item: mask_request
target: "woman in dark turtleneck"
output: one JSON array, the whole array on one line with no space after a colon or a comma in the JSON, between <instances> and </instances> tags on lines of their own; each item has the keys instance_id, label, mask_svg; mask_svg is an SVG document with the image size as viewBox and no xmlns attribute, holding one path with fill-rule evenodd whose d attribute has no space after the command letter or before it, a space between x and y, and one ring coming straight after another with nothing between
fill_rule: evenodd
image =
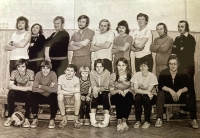
<instances>
[{"instance_id":1,"label":"woman in dark turtleneck","mask_svg":"<svg viewBox=\"0 0 200 138\"><path fill-rule=\"evenodd\" d=\"M43 34L43 30L41 25L37 23L36 22L33 26L32 24L31 31L32 35L30 45L28 50L29 58L30 59L28 67L36 73L40 70L40 64L42 60L43 62L44 58L44 46L45 38Z\"/></svg>"}]
</instances>

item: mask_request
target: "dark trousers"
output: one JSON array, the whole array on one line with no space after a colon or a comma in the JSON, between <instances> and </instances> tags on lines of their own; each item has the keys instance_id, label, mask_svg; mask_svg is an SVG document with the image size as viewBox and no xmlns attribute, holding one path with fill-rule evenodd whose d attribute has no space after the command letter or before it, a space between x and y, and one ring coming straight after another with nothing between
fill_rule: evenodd
<instances>
[{"instance_id":1,"label":"dark trousers","mask_svg":"<svg viewBox=\"0 0 200 138\"><path fill-rule=\"evenodd\" d=\"M136 94L135 97L135 111L136 121L140 121L141 122L142 106L143 104L145 119L145 121L150 122L150 118L151 114L152 106L155 102L156 96L153 96L153 98L151 101L148 95L146 94Z\"/></svg>"},{"instance_id":2,"label":"dark trousers","mask_svg":"<svg viewBox=\"0 0 200 138\"><path fill-rule=\"evenodd\" d=\"M153 66L153 59L152 54L148 54L150 55L147 55L141 58L135 58L135 66L136 72L140 71L140 63L143 59L147 60L148 64L149 71L152 72Z\"/></svg>"},{"instance_id":3,"label":"dark trousers","mask_svg":"<svg viewBox=\"0 0 200 138\"><path fill-rule=\"evenodd\" d=\"M108 94L110 93L107 91L103 91L101 94L99 93L97 98L94 98L94 96L92 96L91 107L91 109L97 109L98 105L102 105L101 104L103 105L103 110L110 110L110 100Z\"/></svg>"},{"instance_id":4,"label":"dark trousers","mask_svg":"<svg viewBox=\"0 0 200 138\"><path fill-rule=\"evenodd\" d=\"M133 94L130 92L128 92L125 96L124 98L122 95L121 95L117 93L117 94L111 96L112 104L113 104L117 107L116 108L117 119L121 119L123 118L128 119L129 116L131 111L131 108L133 104Z\"/></svg>"},{"instance_id":5,"label":"dark trousers","mask_svg":"<svg viewBox=\"0 0 200 138\"><path fill-rule=\"evenodd\" d=\"M89 116L90 110L90 101L82 100L81 98L80 114L79 112L80 116L80 119L85 119L83 118L88 119L91 117ZM87 95L82 95L85 96Z\"/></svg>"},{"instance_id":6,"label":"dark trousers","mask_svg":"<svg viewBox=\"0 0 200 138\"><path fill-rule=\"evenodd\" d=\"M38 114L39 106L39 104L49 104L50 106L50 119L55 119L55 117L57 113L58 108L57 93L50 93L48 97L44 96L40 93L36 92L33 93L33 97L32 100L33 98L32 110L32 114Z\"/></svg>"},{"instance_id":7,"label":"dark trousers","mask_svg":"<svg viewBox=\"0 0 200 138\"><path fill-rule=\"evenodd\" d=\"M64 70L65 71L68 64L68 58L63 59L65 60L51 60L52 66L52 71L54 71L57 75L58 77L63 74L64 74Z\"/></svg>"},{"instance_id":8,"label":"dark trousers","mask_svg":"<svg viewBox=\"0 0 200 138\"><path fill-rule=\"evenodd\" d=\"M31 105L32 97L32 92L30 91L25 92L21 91L14 90L10 90L8 93L8 99L7 97L8 105L8 117L11 117L14 112L15 106L15 102L25 102L25 118L29 118Z\"/></svg>"},{"instance_id":9,"label":"dark trousers","mask_svg":"<svg viewBox=\"0 0 200 138\"><path fill-rule=\"evenodd\" d=\"M172 97L170 93L163 91L159 91L157 97L157 101L156 105L157 111L157 118L161 118L162 120L163 116L163 110L164 104L168 104L179 103L186 104L186 106L188 110L190 113L190 115L191 119L195 119L197 118L196 113L197 112L196 109L196 102L193 98L188 95L188 93L184 93L180 96L178 101L176 102L174 102Z\"/></svg>"}]
</instances>

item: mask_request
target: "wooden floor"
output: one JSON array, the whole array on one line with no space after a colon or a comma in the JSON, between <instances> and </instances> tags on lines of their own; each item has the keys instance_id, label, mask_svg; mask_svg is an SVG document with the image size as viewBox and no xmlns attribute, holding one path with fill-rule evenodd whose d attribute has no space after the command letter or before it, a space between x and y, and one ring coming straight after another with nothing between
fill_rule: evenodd
<instances>
[{"instance_id":1,"label":"wooden floor","mask_svg":"<svg viewBox=\"0 0 200 138\"><path fill-rule=\"evenodd\" d=\"M59 122L56 122L56 128L54 129L49 129L47 128L48 124L47 120L43 121L39 121L39 123L38 127L34 129L30 128L22 128L13 126L9 127L5 127L3 126L4 118L1 118L0 121L0 133L0 137L3 138L102 138L120 138L124 137L125 138L151 138L149 137L158 138L199 138L200 134L200 130L198 129L192 129L189 124L190 122L189 120L185 121L176 121L164 122L163 126L160 128L155 128L154 126L154 122L152 122L150 127L148 129L144 129L140 128L136 129L133 128L133 122L129 123L130 128L129 131L122 134L118 134L116 131L116 123L112 122L109 127L105 128L96 128L89 126L84 126L79 129L74 128L72 122L68 122L68 125L64 128L62 129L58 128L58 126Z\"/></svg>"}]
</instances>

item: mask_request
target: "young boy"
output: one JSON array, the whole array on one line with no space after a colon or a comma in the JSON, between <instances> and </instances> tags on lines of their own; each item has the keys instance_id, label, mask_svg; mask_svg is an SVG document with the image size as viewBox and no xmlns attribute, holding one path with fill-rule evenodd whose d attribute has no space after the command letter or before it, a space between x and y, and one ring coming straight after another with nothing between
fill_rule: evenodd
<instances>
[{"instance_id":1,"label":"young boy","mask_svg":"<svg viewBox=\"0 0 200 138\"><path fill-rule=\"evenodd\" d=\"M4 122L4 126L9 127L12 123L11 117L14 112L15 105L15 102L25 102L25 120L22 126L26 128L31 126L30 125L29 120L28 120L30 113L31 102L32 88L34 77L34 72L31 70L27 69L28 61L25 59L20 59L15 62L16 70L13 70L11 74L9 86L8 99L7 98L9 107L8 110L8 117L6 121Z\"/></svg>"},{"instance_id":2,"label":"young boy","mask_svg":"<svg viewBox=\"0 0 200 138\"><path fill-rule=\"evenodd\" d=\"M75 65L71 64L70 64L66 67L65 74L61 75L58 79L58 105L61 113L62 119L62 120L59 125L59 127L65 127L67 124L67 118L65 112L65 104L74 104L74 127L76 128L80 128L79 116L79 112L81 103L80 94L80 85L79 78L75 76L76 72L77 72L77 68Z\"/></svg>"},{"instance_id":3,"label":"young boy","mask_svg":"<svg viewBox=\"0 0 200 138\"><path fill-rule=\"evenodd\" d=\"M32 113L34 117L33 121L31 125L31 128L33 128L37 127L38 123L38 116L39 104L49 104L50 106L50 111L51 117L50 115L50 120L48 128L55 128L55 117L58 109L57 94L57 86L58 88L57 80L57 76L55 72L50 70L53 68L51 62L47 61L43 61L41 64L41 71L40 71L36 74L35 79L33 85L33 95Z\"/></svg>"},{"instance_id":4,"label":"young boy","mask_svg":"<svg viewBox=\"0 0 200 138\"><path fill-rule=\"evenodd\" d=\"M91 85L89 77L90 70L89 67L83 66L79 69L80 79L80 86L81 100L80 117L81 126L82 125L89 125L89 120L90 104L91 89ZM85 121L84 119L85 117Z\"/></svg>"}]
</instances>

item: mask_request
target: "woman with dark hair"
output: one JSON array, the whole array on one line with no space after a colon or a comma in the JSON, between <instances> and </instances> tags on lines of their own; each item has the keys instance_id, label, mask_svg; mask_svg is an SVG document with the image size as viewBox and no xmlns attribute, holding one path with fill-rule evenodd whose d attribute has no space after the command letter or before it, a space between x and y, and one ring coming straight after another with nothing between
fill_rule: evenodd
<instances>
[{"instance_id":1,"label":"woman with dark hair","mask_svg":"<svg viewBox=\"0 0 200 138\"><path fill-rule=\"evenodd\" d=\"M32 24L31 31L32 35L31 39L31 43L28 49L29 59L30 59L29 68L35 72L36 74L40 69L40 64L43 59L44 61L44 46L45 38L43 34L43 30L41 25L37 23L36 22L33 26Z\"/></svg>"},{"instance_id":2,"label":"woman with dark hair","mask_svg":"<svg viewBox=\"0 0 200 138\"><path fill-rule=\"evenodd\" d=\"M122 132L128 131L129 128L126 121L127 121L128 118L131 111L131 107L133 102L133 92L131 89L131 73L129 67L128 61L124 58L119 58L116 62L116 68L115 73L112 73L110 77L110 85L109 85L111 96L112 94L112 100L114 103L116 107L117 119L117 131L120 133L124 133Z\"/></svg>"},{"instance_id":3,"label":"woman with dark hair","mask_svg":"<svg viewBox=\"0 0 200 138\"><path fill-rule=\"evenodd\" d=\"M145 121L142 127L142 128L147 129L150 125L150 118L152 106L152 103L156 104L155 103L155 97L152 90L153 90L154 86L158 84L157 78L153 73L149 72L148 60L144 58L142 59L141 59L139 63L140 71L134 74L132 78L131 77L131 81L133 84L135 95L135 109L136 123L134 124L134 128L139 128L139 127L141 124L142 104L144 108Z\"/></svg>"},{"instance_id":4,"label":"woman with dark hair","mask_svg":"<svg viewBox=\"0 0 200 138\"><path fill-rule=\"evenodd\" d=\"M127 59L128 61L129 67L130 65L130 45L132 45L133 37L129 35L130 29L129 31L128 23L124 20L123 20L119 22L118 25L116 29L119 34L119 36L115 37L113 45L112 52L114 55L114 64L115 64L118 58L123 57Z\"/></svg>"},{"instance_id":5,"label":"woman with dark hair","mask_svg":"<svg viewBox=\"0 0 200 138\"><path fill-rule=\"evenodd\" d=\"M109 112L110 108L109 95L109 91L108 86L109 88L109 82L110 72L106 69L105 68L105 63L104 59L97 59L96 61L95 59L94 67L95 69L91 71L90 75L91 87L93 91L92 96L91 106L90 121L92 126L97 127L107 127L109 123L109 119L110 117ZM104 121L100 123L97 122L95 116L96 118L96 111L98 104L102 104L103 105L104 115Z\"/></svg>"}]
</instances>

